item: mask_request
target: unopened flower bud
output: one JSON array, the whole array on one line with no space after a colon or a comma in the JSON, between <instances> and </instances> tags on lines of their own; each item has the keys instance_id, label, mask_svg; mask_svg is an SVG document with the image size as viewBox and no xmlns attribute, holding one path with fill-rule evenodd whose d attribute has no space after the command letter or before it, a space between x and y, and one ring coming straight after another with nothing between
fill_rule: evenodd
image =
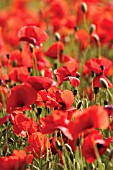
<instances>
[{"instance_id":1,"label":"unopened flower bud","mask_svg":"<svg viewBox=\"0 0 113 170\"><path fill-rule=\"evenodd\" d=\"M59 41L61 38L60 34L57 32L55 34L56 41Z\"/></svg>"},{"instance_id":2,"label":"unopened flower bud","mask_svg":"<svg viewBox=\"0 0 113 170\"><path fill-rule=\"evenodd\" d=\"M89 33L92 34L96 29L96 25L95 24L91 24L90 26Z\"/></svg>"},{"instance_id":3,"label":"unopened flower bud","mask_svg":"<svg viewBox=\"0 0 113 170\"><path fill-rule=\"evenodd\" d=\"M66 143L65 146L68 151L72 153L72 150L70 146L68 146L70 145Z\"/></svg>"},{"instance_id":4,"label":"unopened flower bud","mask_svg":"<svg viewBox=\"0 0 113 170\"><path fill-rule=\"evenodd\" d=\"M100 40L98 35L97 34L93 34L92 36L96 42L99 42Z\"/></svg>"},{"instance_id":5,"label":"unopened flower bud","mask_svg":"<svg viewBox=\"0 0 113 170\"><path fill-rule=\"evenodd\" d=\"M77 109L80 109L82 105L82 102L80 101L77 106Z\"/></svg>"},{"instance_id":6,"label":"unopened flower bud","mask_svg":"<svg viewBox=\"0 0 113 170\"><path fill-rule=\"evenodd\" d=\"M57 169L62 170L64 170L64 168L62 164L61 163L57 163L56 165Z\"/></svg>"},{"instance_id":7,"label":"unopened flower bud","mask_svg":"<svg viewBox=\"0 0 113 170\"><path fill-rule=\"evenodd\" d=\"M61 143L57 140L56 141L56 146L58 150L62 151L62 147Z\"/></svg>"},{"instance_id":8,"label":"unopened flower bud","mask_svg":"<svg viewBox=\"0 0 113 170\"><path fill-rule=\"evenodd\" d=\"M87 5L84 1L81 6L82 12L85 13L87 12Z\"/></svg>"},{"instance_id":9,"label":"unopened flower bud","mask_svg":"<svg viewBox=\"0 0 113 170\"><path fill-rule=\"evenodd\" d=\"M30 52L33 53L33 49L34 47L31 43L30 45Z\"/></svg>"},{"instance_id":10,"label":"unopened flower bud","mask_svg":"<svg viewBox=\"0 0 113 170\"><path fill-rule=\"evenodd\" d=\"M100 83L103 88L107 89L108 88L108 84L106 80L104 78L100 78Z\"/></svg>"}]
</instances>

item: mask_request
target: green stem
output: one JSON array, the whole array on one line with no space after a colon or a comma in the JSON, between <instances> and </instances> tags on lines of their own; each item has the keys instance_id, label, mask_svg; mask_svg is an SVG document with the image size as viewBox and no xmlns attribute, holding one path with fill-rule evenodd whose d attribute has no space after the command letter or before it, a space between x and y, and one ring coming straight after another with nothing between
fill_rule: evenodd
<instances>
[{"instance_id":1,"label":"green stem","mask_svg":"<svg viewBox=\"0 0 113 170\"><path fill-rule=\"evenodd\" d=\"M98 49L97 54L98 58L101 59L101 45L99 40L97 43L98 47L98 48L97 51Z\"/></svg>"},{"instance_id":2,"label":"green stem","mask_svg":"<svg viewBox=\"0 0 113 170\"><path fill-rule=\"evenodd\" d=\"M34 49L33 49L32 53L33 61L33 75L35 76L39 76L39 74L37 64L37 60Z\"/></svg>"},{"instance_id":3,"label":"green stem","mask_svg":"<svg viewBox=\"0 0 113 170\"><path fill-rule=\"evenodd\" d=\"M113 105L113 96L109 89L107 87L107 91L109 95L112 102Z\"/></svg>"}]
</instances>

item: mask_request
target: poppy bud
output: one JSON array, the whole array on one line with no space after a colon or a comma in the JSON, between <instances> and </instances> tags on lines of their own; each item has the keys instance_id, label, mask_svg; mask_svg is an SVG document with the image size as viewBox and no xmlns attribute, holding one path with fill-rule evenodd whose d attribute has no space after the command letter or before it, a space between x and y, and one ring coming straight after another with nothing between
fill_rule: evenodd
<instances>
[{"instance_id":1,"label":"poppy bud","mask_svg":"<svg viewBox=\"0 0 113 170\"><path fill-rule=\"evenodd\" d=\"M82 12L85 13L87 12L87 5L84 1L81 6Z\"/></svg>"},{"instance_id":2,"label":"poppy bud","mask_svg":"<svg viewBox=\"0 0 113 170\"><path fill-rule=\"evenodd\" d=\"M29 73L33 70L32 69L31 67L28 67L28 71Z\"/></svg>"},{"instance_id":3,"label":"poppy bud","mask_svg":"<svg viewBox=\"0 0 113 170\"><path fill-rule=\"evenodd\" d=\"M95 24L91 24L90 26L89 33L91 34L95 31L96 27Z\"/></svg>"},{"instance_id":4,"label":"poppy bud","mask_svg":"<svg viewBox=\"0 0 113 170\"><path fill-rule=\"evenodd\" d=\"M30 45L30 52L33 53L33 50L34 46L32 45Z\"/></svg>"},{"instance_id":5,"label":"poppy bud","mask_svg":"<svg viewBox=\"0 0 113 170\"><path fill-rule=\"evenodd\" d=\"M77 109L80 109L82 105L82 102L80 101L77 106Z\"/></svg>"},{"instance_id":6,"label":"poppy bud","mask_svg":"<svg viewBox=\"0 0 113 170\"><path fill-rule=\"evenodd\" d=\"M72 150L70 146L66 143L65 146L67 150L68 151L72 153Z\"/></svg>"},{"instance_id":7,"label":"poppy bud","mask_svg":"<svg viewBox=\"0 0 113 170\"><path fill-rule=\"evenodd\" d=\"M8 143L13 144L15 143L13 142L15 142L13 138L8 138Z\"/></svg>"},{"instance_id":8,"label":"poppy bud","mask_svg":"<svg viewBox=\"0 0 113 170\"><path fill-rule=\"evenodd\" d=\"M98 35L97 34L93 34L92 36L96 42L99 42L100 40Z\"/></svg>"},{"instance_id":9,"label":"poppy bud","mask_svg":"<svg viewBox=\"0 0 113 170\"><path fill-rule=\"evenodd\" d=\"M62 164L58 163L56 165L57 169L62 170L64 170L64 168Z\"/></svg>"},{"instance_id":10,"label":"poppy bud","mask_svg":"<svg viewBox=\"0 0 113 170\"><path fill-rule=\"evenodd\" d=\"M62 147L61 143L57 140L56 141L56 146L58 150L62 151Z\"/></svg>"},{"instance_id":11,"label":"poppy bud","mask_svg":"<svg viewBox=\"0 0 113 170\"><path fill-rule=\"evenodd\" d=\"M100 83L103 88L107 89L108 88L108 84L106 80L104 78L100 78Z\"/></svg>"},{"instance_id":12,"label":"poppy bud","mask_svg":"<svg viewBox=\"0 0 113 170\"><path fill-rule=\"evenodd\" d=\"M60 34L57 32L55 34L56 41L59 41L61 38Z\"/></svg>"}]
</instances>

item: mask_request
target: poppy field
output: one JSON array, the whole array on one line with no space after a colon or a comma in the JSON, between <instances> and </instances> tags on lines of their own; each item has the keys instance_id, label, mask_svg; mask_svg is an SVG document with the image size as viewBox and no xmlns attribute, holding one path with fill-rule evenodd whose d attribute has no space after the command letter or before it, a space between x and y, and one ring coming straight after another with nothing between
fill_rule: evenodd
<instances>
[{"instance_id":1,"label":"poppy field","mask_svg":"<svg viewBox=\"0 0 113 170\"><path fill-rule=\"evenodd\" d=\"M113 170L113 1L111 0L28 0L1 0L0 7L0 166L1 170Z\"/></svg>"}]
</instances>

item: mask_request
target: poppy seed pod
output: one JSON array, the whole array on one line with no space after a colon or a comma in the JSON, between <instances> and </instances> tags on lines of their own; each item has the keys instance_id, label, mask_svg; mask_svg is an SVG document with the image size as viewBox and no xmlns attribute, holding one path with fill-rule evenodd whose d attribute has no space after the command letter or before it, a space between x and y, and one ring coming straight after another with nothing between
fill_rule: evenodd
<instances>
[{"instance_id":1,"label":"poppy seed pod","mask_svg":"<svg viewBox=\"0 0 113 170\"><path fill-rule=\"evenodd\" d=\"M91 24L90 27L89 31L90 35L96 30L96 25L95 24Z\"/></svg>"},{"instance_id":2,"label":"poppy seed pod","mask_svg":"<svg viewBox=\"0 0 113 170\"><path fill-rule=\"evenodd\" d=\"M84 1L81 5L81 9L83 13L86 13L87 11L87 5Z\"/></svg>"},{"instance_id":3,"label":"poppy seed pod","mask_svg":"<svg viewBox=\"0 0 113 170\"><path fill-rule=\"evenodd\" d=\"M93 34L92 36L96 42L99 42L100 40L99 36L97 34Z\"/></svg>"},{"instance_id":4,"label":"poppy seed pod","mask_svg":"<svg viewBox=\"0 0 113 170\"><path fill-rule=\"evenodd\" d=\"M100 78L100 83L103 88L107 89L108 88L108 84L106 80L104 78Z\"/></svg>"}]
</instances>

